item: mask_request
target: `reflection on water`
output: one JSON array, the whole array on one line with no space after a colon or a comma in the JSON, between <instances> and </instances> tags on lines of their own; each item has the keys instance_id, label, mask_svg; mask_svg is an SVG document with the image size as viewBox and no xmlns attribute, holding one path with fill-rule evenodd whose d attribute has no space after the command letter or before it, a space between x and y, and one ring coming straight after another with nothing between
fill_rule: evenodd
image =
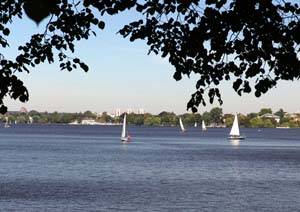
<instances>
[{"instance_id":1,"label":"reflection on water","mask_svg":"<svg viewBox=\"0 0 300 212\"><path fill-rule=\"evenodd\" d=\"M232 140L230 140L230 143L231 145L236 147L240 145L240 140L236 139Z\"/></svg>"}]
</instances>

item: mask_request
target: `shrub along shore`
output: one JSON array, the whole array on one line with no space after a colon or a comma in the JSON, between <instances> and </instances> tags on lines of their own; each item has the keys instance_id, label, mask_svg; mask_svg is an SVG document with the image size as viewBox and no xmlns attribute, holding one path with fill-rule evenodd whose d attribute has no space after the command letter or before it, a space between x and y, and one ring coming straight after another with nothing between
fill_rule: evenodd
<instances>
[{"instance_id":1,"label":"shrub along shore","mask_svg":"<svg viewBox=\"0 0 300 212\"><path fill-rule=\"evenodd\" d=\"M217 107L201 114L199 113L188 113L177 115L172 112L168 112L164 111L156 115L148 113L140 114L131 113L127 114L127 120L128 124L136 125L157 126L178 126L180 116L185 126L194 126L195 124L200 125L203 120L208 127L231 127L234 118L234 114L223 114L222 108ZM99 114L88 111L81 113L47 112L40 112L32 110L28 112L9 112L6 114L0 116L0 121L5 122L7 118L10 123L33 123L46 124L57 123L66 124L74 122L79 124L86 123L86 120L94 121L94 123L106 123L117 124L122 122L123 118L123 114L120 116L111 115L106 112ZM300 114L296 113L291 114L287 113L282 109L279 110L274 113L270 108L264 108L259 111L260 112L245 114L238 113L239 123L241 127L267 128L280 127L300 127Z\"/></svg>"}]
</instances>

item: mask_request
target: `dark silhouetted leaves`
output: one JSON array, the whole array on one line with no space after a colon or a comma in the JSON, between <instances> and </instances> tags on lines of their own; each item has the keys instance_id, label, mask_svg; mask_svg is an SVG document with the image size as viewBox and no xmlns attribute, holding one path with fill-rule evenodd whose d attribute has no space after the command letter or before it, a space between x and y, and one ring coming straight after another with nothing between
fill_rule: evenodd
<instances>
[{"instance_id":1,"label":"dark silhouetted leaves","mask_svg":"<svg viewBox=\"0 0 300 212\"><path fill-rule=\"evenodd\" d=\"M79 68L87 72L90 68L79 58L72 58L68 54L76 51L75 41L87 39L92 35L96 35L96 30L105 29L104 16L115 15L130 9L140 13L137 20L129 23L119 30L119 34L133 42L137 40L144 40L149 47L149 53L158 54L167 59L175 69L173 78L180 81L185 74L189 77L193 74L199 77L196 86L196 91L192 95L187 107L195 113L200 105L207 105L204 96L208 95L211 104L216 97L222 105L221 92L213 86L219 86L220 82L231 80L233 89L240 95L254 91L255 96L259 97L275 86L279 80L294 80L300 78L300 63L299 59L300 37L300 9L298 4L291 0L208 0L204 1L196 0L184 0L180 1L170 0L149 0L145 1L129 0L85 0L81 1L61 0L9 0L0 2L0 47L5 48L9 46L8 39L4 37L10 35L10 23L23 17L23 10L33 20L38 23L50 15L45 29L40 29L40 33L32 35L30 40L18 48L19 52L14 61L10 60L0 53L0 112L5 112L6 108L3 104L3 99L6 95L24 102L28 100L28 93L23 84L13 73L18 72L29 72L30 68L46 62L53 63L57 57L60 69L70 71Z\"/></svg>"},{"instance_id":2,"label":"dark silhouetted leaves","mask_svg":"<svg viewBox=\"0 0 300 212\"><path fill-rule=\"evenodd\" d=\"M3 31L3 34L7 36L10 34L10 30L7 28L6 27Z\"/></svg>"},{"instance_id":3,"label":"dark silhouetted leaves","mask_svg":"<svg viewBox=\"0 0 300 212\"><path fill-rule=\"evenodd\" d=\"M89 68L85 63L79 63L80 67L86 72L88 72Z\"/></svg>"},{"instance_id":4,"label":"dark silhouetted leaves","mask_svg":"<svg viewBox=\"0 0 300 212\"><path fill-rule=\"evenodd\" d=\"M282 79L289 80L298 79L300 75L299 48L299 21L300 9L297 4L281 0L277 1L268 0L264 1L258 0L206 0L203 9L196 10L201 1L161 1L140 3L137 7L137 11L146 14L146 20L142 23L132 22L120 30L120 34L132 41L139 39L146 40L151 52L160 53L162 57L168 56L170 62L175 68L174 78L179 81L183 75L197 74L200 78L197 82L195 89L208 88L212 85L219 85L222 80L233 80L233 89L240 95L251 92L251 85L247 78L255 78L257 82L254 87L256 96L258 97L276 85L276 81ZM201 104L206 105L202 94L197 91L193 95L187 106L194 111ZM208 89L208 96L211 103L217 95L215 89ZM163 14L170 18L163 19ZM221 105L222 101L219 96L218 100Z\"/></svg>"},{"instance_id":5,"label":"dark silhouetted leaves","mask_svg":"<svg viewBox=\"0 0 300 212\"><path fill-rule=\"evenodd\" d=\"M45 18L50 15L51 12L54 12L56 5L59 1L60 0L24 0L24 4L23 7L25 12L29 18L33 20L38 24Z\"/></svg>"},{"instance_id":6,"label":"dark silhouetted leaves","mask_svg":"<svg viewBox=\"0 0 300 212\"><path fill-rule=\"evenodd\" d=\"M104 29L105 25L106 24L102 21L101 20L98 24L98 26L100 29Z\"/></svg>"},{"instance_id":7,"label":"dark silhouetted leaves","mask_svg":"<svg viewBox=\"0 0 300 212\"><path fill-rule=\"evenodd\" d=\"M182 76L180 72L175 72L173 76L175 80L179 81L180 80L182 79Z\"/></svg>"}]
</instances>

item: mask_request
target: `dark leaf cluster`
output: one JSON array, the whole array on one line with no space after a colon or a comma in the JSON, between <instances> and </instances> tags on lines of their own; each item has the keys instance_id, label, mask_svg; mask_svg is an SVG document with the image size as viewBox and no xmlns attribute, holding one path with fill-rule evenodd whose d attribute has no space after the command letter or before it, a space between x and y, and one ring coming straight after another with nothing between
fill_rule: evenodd
<instances>
[{"instance_id":1,"label":"dark leaf cluster","mask_svg":"<svg viewBox=\"0 0 300 212\"><path fill-rule=\"evenodd\" d=\"M40 34L34 34L28 42L18 48L19 52L14 60L9 60L0 51L0 109L3 114L6 110L2 99L6 96L23 101L28 101L28 92L21 80L16 77L15 72L29 72L30 68L34 67L41 63L59 61L61 70L71 71L78 68L88 71L88 66L78 58L70 57L75 51L75 43L83 39L87 39L92 35L96 35L96 29L104 30L105 24L102 16L116 15L127 10L134 10L139 13L141 18L124 26L119 32L124 37L128 37L130 41L145 40L149 48L149 53L155 53L167 58L175 68L174 79L181 80L183 76L189 76L193 74L199 77L196 86L196 90L187 105L188 108L195 112L200 105L206 105L206 93L211 104L215 98L222 104L221 94L218 88L221 82L231 80L233 89L240 95L254 91L255 96L259 97L275 86L279 80L294 80L300 77L299 47L300 43L300 5L287 0L208 0L204 1L196 0L84 0L1 0L0 5L0 48L7 48L9 44L7 38L12 30L9 24L27 16L38 24L43 20L48 20L45 28Z\"/></svg>"},{"instance_id":2,"label":"dark leaf cluster","mask_svg":"<svg viewBox=\"0 0 300 212\"><path fill-rule=\"evenodd\" d=\"M209 103L213 102L215 97L222 104L221 96L218 87L221 81L232 80L234 90L240 95L254 91L255 96L259 97L277 84L278 80L292 80L300 78L299 44L300 34L300 9L298 4L285 1L259 0L212 0L200 1L152 0L137 4L136 10L144 14L145 18L127 25L119 32L125 37L129 37L131 42L140 39L146 40L151 52L159 54L163 57L168 57L169 61L175 68L174 78L179 81L183 75L189 76L193 73L200 77L196 85L197 90L192 96L187 106L195 112L200 104L206 105L204 94L207 89L209 98Z\"/></svg>"}]
</instances>

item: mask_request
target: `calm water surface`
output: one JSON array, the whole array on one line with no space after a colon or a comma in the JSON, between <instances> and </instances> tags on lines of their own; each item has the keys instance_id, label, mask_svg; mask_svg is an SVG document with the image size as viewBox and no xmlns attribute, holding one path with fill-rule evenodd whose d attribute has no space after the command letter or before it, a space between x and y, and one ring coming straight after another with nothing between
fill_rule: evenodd
<instances>
[{"instance_id":1,"label":"calm water surface","mask_svg":"<svg viewBox=\"0 0 300 212\"><path fill-rule=\"evenodd\" d=\"M120 126L107 127L103 126L29 125L17 125L6 129L0 127L0 211L198 211L223 211L227 212L244 211L300 211L300 129L242 129L247 139L239 143L231 143L225 139L230 129L209 129L204 133L195 128L188 129L187 133L181 135L177 128L157 128L129 127L134 141L128 145L120 144Z\"/></svg>"}]
</instances>

